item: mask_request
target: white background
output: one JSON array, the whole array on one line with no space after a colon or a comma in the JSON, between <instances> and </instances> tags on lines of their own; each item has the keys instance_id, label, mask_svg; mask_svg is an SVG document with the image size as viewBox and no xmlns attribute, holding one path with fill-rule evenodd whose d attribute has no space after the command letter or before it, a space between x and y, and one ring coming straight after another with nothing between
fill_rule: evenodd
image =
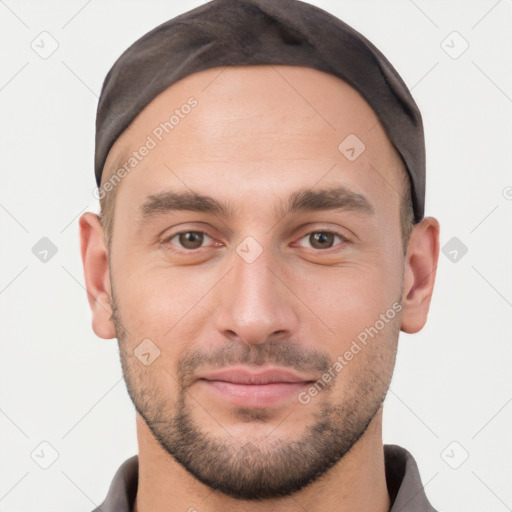
<instances>
[{"instance_id":1,"label":"white background","mask_svg":"<svg viewBox=\"0 0 512 512\"><path fill-rule=\"evenodd\" d=\"M92 331L80 257L77 218L84 210L99 211L92 192L95 185L93 169L95 113L103 78L117 57L136 39L160 23L203 2L197 1L0 1L1 86L1 152L0 221L1 225L0 322L2 332L0 418L1 438L0 511L89 511L102 502L118 465L137 452L134 411L122 379L116 341L100 340ZM512 139L512 0L452 1L316 1L311 2L339 16L374 42L392 62L411 89L424 117L427 149L427 213L441 222L441 246L456 236L469 250L455 262L441 254L428 324L418 335L401 335L397 365L385 407L383 441L407 447L416 458L429 500L440 511L511 511L512 435L511 337L512 289L512 175L510 171ZM47 469L40 468L30 455L45 440L58 452L58 459ZM45 30L58 42L58 49L45 60L30 47ZM50 238L58 252L44 264L31 251L42 237ZM455 31L470 45L457 59L451 57L465 44ZM470 457L456 470L448 466L460 463L467 452ZM47 458L52 454L47 445L42 446Z\"/></svg>"}]
</instances>

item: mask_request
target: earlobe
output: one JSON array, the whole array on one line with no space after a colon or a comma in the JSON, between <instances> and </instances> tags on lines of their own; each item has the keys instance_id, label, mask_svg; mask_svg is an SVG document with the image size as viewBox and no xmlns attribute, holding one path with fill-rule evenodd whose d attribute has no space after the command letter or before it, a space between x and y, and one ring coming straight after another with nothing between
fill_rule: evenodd
<instances>
[{"instance_id":1,"label":"earlobe","mask_svg":"<svg viewBox=\"0 0 512 512\"><path fill-rule=\"evenodd\" d=\"M402 301L403 308L401 330L407 333L416 333L424 327L427 317L434 286L439 254L439 234L440 228L439 223L435 218L427 217L415 226L410 238L405 262L404 285Z\"/></svg>"},{"instance_id":2,"label":"earlobe","mask_svg":"<svg viewBox=\"0 0 512 512\"><path fill-rule=\"evenodd\" d=\"M110 302L111 290L108 263L108 251L105 240L103 229L98 215L87 211L79 219L81 253L88 299L92 314L92 327L97 336L106 339L111 339L116 337L114 324L111 318L112 310Z\"/></svg>"}]
</instances>

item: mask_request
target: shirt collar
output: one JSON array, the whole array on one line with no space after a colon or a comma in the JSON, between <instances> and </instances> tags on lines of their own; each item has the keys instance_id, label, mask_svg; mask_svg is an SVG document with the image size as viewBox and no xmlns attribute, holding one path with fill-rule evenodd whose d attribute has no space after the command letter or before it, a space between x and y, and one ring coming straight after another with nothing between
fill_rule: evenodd
<instances>
[{"instance_id":1,"label":"shirt collar","mask_svg":"<svg viewBox=\"0 0 512 512\"><path fill-rule=\"evenodd\" d=\"M384 445L385 469L386 482L392 505L389 512L436 512L427 499L416 462L411 454L405 449L397 445ZM138 485L138 456L134 455L123 462L115 474L105 500L100 507L96 508L93 512L132 512Z\"/></svg>"},{"instance_id":2,"label":"shirt collar","mask_svg":"<svg viewBox=\"0 0 512 512\"><path fill-rule=\"evenodd\" d=\"M400 446L390 444L384 446L385 467L386 479L389 496L392 504L389 512L436 512L428 500L422 483L417 464L410 452Z\"/></svg>"}]
</instances>

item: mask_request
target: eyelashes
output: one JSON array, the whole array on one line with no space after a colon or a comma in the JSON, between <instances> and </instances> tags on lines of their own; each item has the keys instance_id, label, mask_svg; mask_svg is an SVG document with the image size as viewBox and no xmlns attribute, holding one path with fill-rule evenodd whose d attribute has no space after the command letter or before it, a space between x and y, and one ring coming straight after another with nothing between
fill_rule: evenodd
<instances>
[{"instance_id":1,"label":"eyelashes","mask_svg":"<svg viewBox=\"0 0 512 512\"><path fill-rule=\"evenodd\" d=\"M342 243L344 242L348 242L347 238L337 232L329 230L316 230L308 233L304 236L298 240L310 239L312 234L319 234L322 236L313 238L315 241L315 243L322 245L321 241L325 239L325 235L328 235L327 240L329 237L336 238L340 239ZM313 249L322 251L332 249L332 247L324 248L326 247L310 247ZM334 248L336 245L340 245L335 243Z\"/></svg>"},{"instance_id":2,"label":"eyelashes","mask_svg":"<svg viewBox=\"0 0 512 512\"><path fill-rule=\"evenodd\" d=\"M208 250L208 246L204 246L203 242L215 239L208 232L201 230L184 230L172 234L164 239L161 243L170 251L177 254L189 255L202 253ZM308 232L300 238L294 244L299 243L299 247L305 248L317 253L324 253L331 252L341 245L340 250L350 242L345 236L338 232L330 229L316 229ZM326 243L331 246L325 248ZM309 246L303 244L304 240ZM338 243L335 242L338 238ZM332 245L329 244L332 240Z\"/></svg>"}]
</instances>

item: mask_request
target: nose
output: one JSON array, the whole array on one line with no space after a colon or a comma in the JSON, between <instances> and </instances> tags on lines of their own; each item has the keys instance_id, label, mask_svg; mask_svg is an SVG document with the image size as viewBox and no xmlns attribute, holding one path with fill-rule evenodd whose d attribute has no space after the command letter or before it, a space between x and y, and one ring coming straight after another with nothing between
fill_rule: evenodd
<instances>
[{"instance_id":1,"label":"nose","mask_svg":"<svg viewBox=\"0 0 512 512\"><path fill-rule=\"evenodd\" d=\"M276 258L272 257L270 250L263 250L256 260L249 263L236 253L233 256L233 267L224 280L224 284L217 308L215 321L216 327L221 334L233 341L237 340L250 344L262 344L277 336L287 338L294 335L298 327L297 302L290 290L289 277L282 269L283 265L279 265Z\"/></svg>"}]
</instances>

